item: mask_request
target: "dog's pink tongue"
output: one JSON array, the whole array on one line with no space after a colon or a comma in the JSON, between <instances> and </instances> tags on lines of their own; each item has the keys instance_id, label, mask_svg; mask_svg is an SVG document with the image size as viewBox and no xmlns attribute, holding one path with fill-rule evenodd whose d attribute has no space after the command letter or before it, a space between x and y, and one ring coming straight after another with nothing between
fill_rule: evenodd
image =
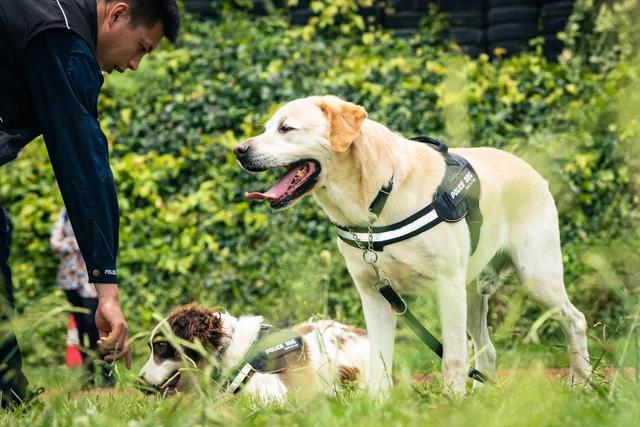
<instances>
[{"instance_id":1,"label":"dog's pink tongue","mask_svg":"<svg viewBox=\"0 0 640 427\"><path fill-rule=\"evenodd\" d=\"M274 184L270 189L263 193L259 192L249 192L245 194L246 197L253 200L277 200L283 197L291 185L297 172L298 172L299 168L293 168L289 171Z\"/></svg>"}]
</instances>

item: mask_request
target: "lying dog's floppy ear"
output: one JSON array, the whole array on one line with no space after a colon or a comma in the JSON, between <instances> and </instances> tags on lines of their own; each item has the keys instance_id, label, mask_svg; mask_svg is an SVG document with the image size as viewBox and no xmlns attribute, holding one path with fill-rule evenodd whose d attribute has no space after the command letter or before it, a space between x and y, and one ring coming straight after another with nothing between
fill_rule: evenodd
<instances>
[{"instance_id":1,"label":"lying dog's floppy ear","mask_svg":"<svg viewBox=\"0 0 640 427\"><path fill-rule=\"evenodd\" d=\"M320 98L318 105L327 118L329 126L329 139L332 149L338 152L342 152L346 151L359 134L363 122L367 116L366 110L362 107L333 96L326 96Z\"/></svg>"},{"instance_id":2,"label":"lying dog's floppy ear","mask_svg":"<svg viewBox=\"0 0 640 427\"><path fill-rule=\"evenodd\" d=\"M220 314L217 310L204 307L194 304L177 307L169 316L168 321L175 335L182 339L193 342L198 339L204 346L217 349L226 335L223 331L222 319Z\"/></svg>"}]
</instances>

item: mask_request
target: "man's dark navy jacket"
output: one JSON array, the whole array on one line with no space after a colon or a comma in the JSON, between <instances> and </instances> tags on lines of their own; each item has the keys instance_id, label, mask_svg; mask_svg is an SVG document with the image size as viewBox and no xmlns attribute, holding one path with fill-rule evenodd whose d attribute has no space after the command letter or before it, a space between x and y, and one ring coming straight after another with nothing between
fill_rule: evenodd
<instances>
[{"instance_id":1,"label":"man's dark navy jacket","mask_svg":"<svg viewBox=\"0 0 640 427\"><path fill-rule=\"evenodd\" d=\"M0 166L16 157L21 148L38 135L43 135L56 178L92 283L117 283L116 260L118 248L119 211L115 186L109 163L107 141L99 126L97 107L99 92L103 82L102 72L96 57L97 21L95 0L0 0Z\"/></svg>"}]
</instances>

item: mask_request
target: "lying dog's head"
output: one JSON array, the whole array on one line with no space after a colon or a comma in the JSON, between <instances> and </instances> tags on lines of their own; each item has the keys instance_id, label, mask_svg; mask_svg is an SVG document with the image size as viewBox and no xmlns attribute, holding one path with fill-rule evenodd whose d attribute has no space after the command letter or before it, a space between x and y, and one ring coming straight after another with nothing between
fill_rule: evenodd
<instances>
[{"instance_id":1,"label":"lying dog's head","mask_svg":"<svg viewBox=\"0 0 640 427\"><path fill-rule=\"evenodd\" d=\"M213 355L218 355L228 339L228 335L223 328L223 314L214 309L207 308L196 305L189 305L179 307L172 311L170 315L154 328L149 341L149 345L151 352L149 359L140 371L140 377L148 384L166 395L188 387L188 377L181 374L181 369L187 362L198 365L202 361L202 357L198 352L186 347L179 351L172 343L177 343L176 338L192 343L199 342ZM163 330L170 330L174 337L167 337ZM184 360L183 354L188 360Z\"/></svg>"},{"instance_id":2,"label":"lying dog's head","mask_svg":"<svg viewBox=\"0 0 640 427\"><path fill-rule=\"evenodd\" d=\"M265 132L242 143L233 150L241 166L254 173L274 168L286 168L285 174L266 192L253 192L246 195L252 199L269 201L273 209L285 208L323 182L323 169L332 159L336 153L344 153L359 136L362 124L368 115L362 107L333 96L299 98L281 107L267 123Z\"/></svg>"}]
</instances>

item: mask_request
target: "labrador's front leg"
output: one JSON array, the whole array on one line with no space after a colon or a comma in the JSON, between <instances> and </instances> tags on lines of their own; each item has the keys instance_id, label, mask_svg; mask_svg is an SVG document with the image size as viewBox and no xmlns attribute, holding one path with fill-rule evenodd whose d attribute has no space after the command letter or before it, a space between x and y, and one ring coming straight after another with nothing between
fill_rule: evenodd
<instances>
[{"instance_id":1,"label":"labrador's front leg","mask_svg":"<svg viewBox=\"0 0 640 427\"><path fill-rule=\"evenodd\" d=\"M377 395L388 392L392 385L392 373L395 331L397 317L390 305L375 288L374 279L367 274L353 276L360 296L363 308L367 330L370 342L370 375L368 383L370 394Z\"/></svg>"}]
</instances>

